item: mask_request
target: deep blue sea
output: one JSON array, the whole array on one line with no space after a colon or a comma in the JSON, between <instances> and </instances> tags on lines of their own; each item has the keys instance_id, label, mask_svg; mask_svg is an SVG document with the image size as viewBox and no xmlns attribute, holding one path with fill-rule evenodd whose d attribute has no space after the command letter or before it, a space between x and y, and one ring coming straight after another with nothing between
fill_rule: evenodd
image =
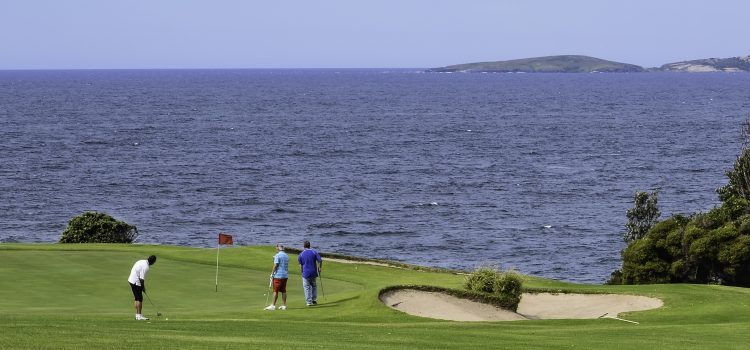
<instances>
[{"instance_id":1,"label":"deep blue sea","mask_svg":"<svg viewBox=\"0 0 750 350\"><path fill-rule=\"evenodd\" d=\"M342 253L440 267L469 269L486 264L515 269L523 273L577 282L602 283L619 264L626 214L636 191L659 189L662 215L709 210L719 203L714 189L726 183L725 174L740 151L740 124L750 117L750 74L690 74L668 73L616 74L426 74L415 70L176 70L0 71L0 242L57 242L69 219L87 210L104 211L139 228L139 242L215 247L218 232L229 232L239 245L282 243L297 247L307 238L323 253Z\"/></svg>"}]
</instances>

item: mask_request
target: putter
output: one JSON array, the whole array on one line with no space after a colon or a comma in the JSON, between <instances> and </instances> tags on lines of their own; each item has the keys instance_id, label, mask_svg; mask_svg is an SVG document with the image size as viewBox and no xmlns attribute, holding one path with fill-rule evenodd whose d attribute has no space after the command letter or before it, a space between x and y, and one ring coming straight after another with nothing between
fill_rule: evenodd
<instances>
[{"instance_id":1,"label":"putter","mask_svg":"<svg viewBox=\"0 0 750 350\"><path fill-rule=\"evenodd\" d=\"M324 290L323 285L322 268L319 272L320 284L321 294L323 298L324 301L328 301L326 299Z\"/></svg>"},{"instance_id":2,"label":"putter","mask_svg":"<svg viewBox=\"0 0 750 350\"><path fill-rule=\"evenodd\" d=\"M144 293L147 297L147 298L156 311L156 314L157 318L161 316L162 314L158 311L158 307L154 304L149 295L144 291Z\"/></svg>"},{"instance_id":3,"label":"putter","mask_svg":"<svg viewBox=\"0 0 750 350\"><path fill-rule=\"evenodd\" d=\"M266 302L264 306L267 306L268 304L269 298L271 293L272 281L272 277L269 277L269 283L268 290L266 294L267 298L266 297Z\"/></svg>"}]
</instances>

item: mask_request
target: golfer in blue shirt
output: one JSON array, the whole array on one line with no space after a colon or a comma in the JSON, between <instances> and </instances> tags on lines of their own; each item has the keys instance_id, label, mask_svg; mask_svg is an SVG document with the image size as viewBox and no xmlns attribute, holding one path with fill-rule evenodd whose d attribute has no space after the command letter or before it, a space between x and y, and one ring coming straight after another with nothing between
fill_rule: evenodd
<instances>
[{"instance_id":1,"label":"golfer in blue shirt","mask_svg":"<svg viewBox=\"0 0 750 350\"><path fill-rule=\"evenodd\" d=\"M279 307L279 310L286 310L286 303L287 295L286 288L288 277L288 271L289 257L284 251L284 246L280 243L276 245L277 254L274 257L274 264L271 276L273 280L273 303L264 309L267 310L276 310L276 304L279 292L282 292L282 306Z\"/></svg>"},{"instance_id":2,"label":"golfer in blue shirt","mask_svg":"<svg viewBox=\"0 0 750 350\"><path fill-rule=\"evenodd\" d=\"M304 251L298 256L298 261L301 267L302 273L303 288L304 290L307 306L316 305L317 303L317 288L316 279L322 269L322 258L318 252L310 248L310 241L304 241Z\"/></svg>"}]
</instances>

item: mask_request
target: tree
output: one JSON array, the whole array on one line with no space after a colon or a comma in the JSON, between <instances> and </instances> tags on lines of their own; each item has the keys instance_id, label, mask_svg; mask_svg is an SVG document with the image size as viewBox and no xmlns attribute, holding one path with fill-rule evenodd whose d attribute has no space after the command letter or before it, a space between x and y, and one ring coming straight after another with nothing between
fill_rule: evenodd
<instances>
[{"instance_id":1,"label":"tree","mask_svg":"<svg viewBox=\"0 0 750 350\"><path fill-rule=\"evenodd\" d=\"M750 148L745 148L735 161L733 168L725 173L729 180L727 184L716 191L723 202L732 196L738 196L742 198L750 200Z\"/></svg>"},{"instance_id":2,"label":"tree","mask_svg":"<svg viewBox=\"0 0 750 350\"><path fill-rule=\"evenodd\" d=\"M627 231L623 234L625 242L630 243L645 236L649 229L655 225L658 221L660 214L658 207L658 190L650 193L644 192L637 192L634 196L634 207L627 210L626 215L628 219L626 226Z\"/></svg>"},{"instance_id":3,"label":"tree","mask_svg":"<svg viewBox=\"0 0 750 350\"><path fill-rule=\"evenodd\" d=\"M609 284L686 283L710 283L749 287L750 283L750 216L747 211L750 202L734 195L720 206L705 213L697 213L688 217L675 215L654 225L644 237L633 241L622 251L623 269L613 272Z\"/></svg>"},{"instance_id":4,"label":"tree","mask_svg":"<svg viewBox=\"0 0 750 350\"><path fill-rule=\"evenodd\" d=\"M741 124L740 139L743 151L736 159L733 168L725 173L729 180L726 185L716 190L720 198L723 202L731 196L739 196L742 198L750 200L750 118Z\"/></svg>"},{"instance_id":5,"label":"tree","mask_svg":"<svg viewBox=\"0 0 750 350\"><path fill-rule=\"evenodd\" d=\"M742 146L743 150L744 149L750 148L750 119L746 119L741 125L740 136L740 142Z\"/></svg>"},{"instance_id":6,"label":"tree","mask_svg":"<svg viewBox=\"0 0 750 350\"><path fill-rule=\"evenodd\" d=\"M108 214L95 212L86 212L71 219L68 224L60 239L59 243L132 243L138 235L137 227L115 219Z\"/></svg>"},{"instance_id":7,"label":"tree","mask_svg":"<svg viewBox=\"0 0 750 350\"><path fill-rule=\"evenodd\" d=\"M658 214L656 193L636 193L634 208L627 211L628 231L624 236L628 245L621 253L623 262L622 269L613 272L608 283L613 284L671 283L711 283L750 287L750 119L742 124L742 151L735 161L733 168L725 173L728 178L728 184L716 190L723 204L705 213L697 213L687 216L676 215L657 223Z\"/></svg>"}]
</instances>

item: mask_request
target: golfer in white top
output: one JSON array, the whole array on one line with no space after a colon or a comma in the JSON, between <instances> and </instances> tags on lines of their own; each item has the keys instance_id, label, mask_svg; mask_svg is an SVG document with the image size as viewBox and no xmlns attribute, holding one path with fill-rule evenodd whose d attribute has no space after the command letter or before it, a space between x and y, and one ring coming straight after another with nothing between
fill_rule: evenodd
<instances>
[{"instance_id":1,"label":"golfer in white top","mask_svg":"<svg viewBox=\"0 0 750 350\"><path fill-rule=\"evenodd\" d=\"M136 313L135 318L137 320L150 320L142 315L142 311L143 295L146 291L145 284L145 277L149 270L151 265L155 264L156 260L156 256L152 255L146 260L139 260L132 267L128 281L130 285L134 296L135 302L134 304Z\"/></svg>"}]
</instances>

